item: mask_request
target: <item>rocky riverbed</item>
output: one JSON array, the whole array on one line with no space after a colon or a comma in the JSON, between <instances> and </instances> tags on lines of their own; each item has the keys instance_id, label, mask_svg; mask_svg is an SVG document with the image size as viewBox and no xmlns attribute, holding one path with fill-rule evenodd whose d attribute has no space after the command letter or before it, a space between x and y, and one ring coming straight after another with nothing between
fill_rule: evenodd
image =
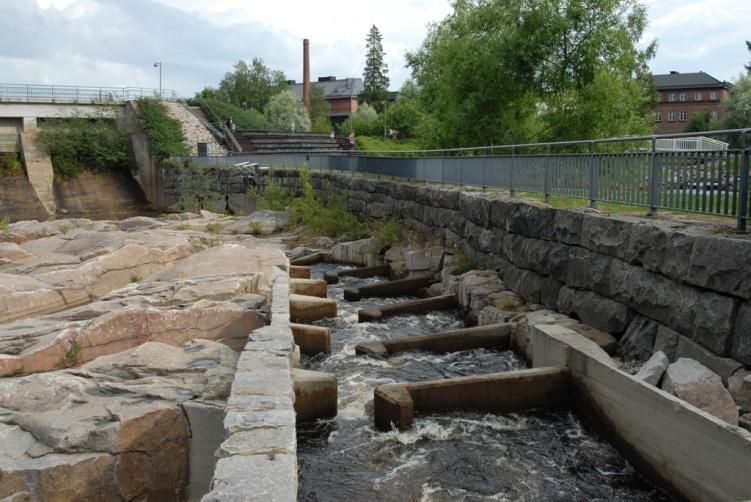
<instances>
[{"instance_id":1,"label":"rocky riverbed","mask_svg":"<svg viewBox=\"0 0 751 502\"><path fill-rule=\"evenodd\" d=\"M14 223L0 235L0 376L0 444L0 498L14 500L181 500L201 494L189 494L191 425L186 408L190 402L222 407L229 393L238 357L251 331L268 323L269 310L268 277L274 267L287 265L279 241L255 236L275 232L286 222L286 213L262 213L240 218L223 217L207 212L154 218L137 217L117 222L80 219Z\"/></svg>"}]
</instances>

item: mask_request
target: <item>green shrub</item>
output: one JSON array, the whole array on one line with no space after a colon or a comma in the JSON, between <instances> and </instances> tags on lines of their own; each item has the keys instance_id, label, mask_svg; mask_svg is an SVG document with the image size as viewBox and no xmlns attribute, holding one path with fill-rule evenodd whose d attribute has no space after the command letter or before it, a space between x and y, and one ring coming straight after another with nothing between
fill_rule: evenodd
<instances>
[{"instance_id":1,"label":"green shrub","mask_svg":"<svg viewBox=\"0 0 751 502\"><path fill-rule=\"evenodd\" d=\"M248 130L268 130L269 126L265 115L259 111L251 108L247 110L218 98L203 98L206 104L224 124L227 120L231 116L237 130L241 131Z\"/></svg>"},{"instance_id":2,"label":"green shrub","mask_svg":"<svg viewBox=\"0 0 751 502\"><path fill-rule=\"evenodd\" d=\"M368 228L357 220L353 214L347 211L346 204L346 196L340 192L333 192L321 198L317 197L312 183L309 169L303 169L300 173L300 178L302 189L302 196L294 199L290 205L291 213L290 223L306 225L314 233L331 237L343 237L349 239L356 239L366 237L369 233Z\"/></svg>"},{"instance_id":3,"label":"green shrub","mask_svg":"<svg viewBox=\"0 0 751 502\"><path fill-rule=\"evenodd\" d=\"M0 177L2 177L17 174L22 170L22 164L17 153L4 153L0 155Z\"/></svg>"},{"instance_id":4,"label":"green shrub","mask_svg":"<svg viewBox=\"0 0 751 502\"><path fill-rule=\"evenodd\" d=\"M86 170L97 172L106 171L128 172L134 163L131 150L128 132L119 125L116 120L103 118L69 118L67 119L46 119L41 123L40 135L50 156L55 173L66 179L72 178Z\"/></svg>"},{"instance_id":5,"label":"green shrub","mask_svg":"<svg viewBox=\"0 0 751 502\"><path fill-rule=\"evenodd\" d=\"M455 254L456 258L452 271L452 275L459 275L463 274L467 272L478 268L474 260L466 255L463 249L458 249Z\"/></svg>"},{"instance_id":6,"label":"green shrub","mask_svg":"<svg viewBox=\"0 0 751 502\"><path fill-rule=\"evenodd\" d=\"M6 216L7 217L0 218L0 232L5 233L9 233L10 229L10 222L11 224L10 218Z\"/></svg>"},{"instance_id":7,"label":"green shrub","mask_svg":"<svg viewBox=\"0 0 751 502\"><path fill-rule=\"evenodd\" d=\"M180 196L178 202L171 206L177 211L198 213L202 209L213 211L223 211L225 208L215 208L211 202L217 199L218 194L212 190L213 178L213 169L195 166L191 168L181 170L178 179L178 185Z\"/></svg>"},{"instance_id":8,"label":"green shrub","mask_svg":"<svg viewBox=\"0 0 751 502\"><path fill-rule=\"evenodd\" d=\"M271 183L266 186L263 192L258 198L258 205L259 209L264 209L276 211L281 211L290 206L292 199L287 190L276 184Z\"/></svg>"},{"instance_id":9,"label":"green shrub","mask_svg":"<svg viewBox=\"0 0 751 502\"><path fill-rule=\"evenodd\" d=\"M250 230L252 235L261 235L263 231L263 228L261 222L253 220L253 221L248 222L248 226Z\"/></svg>"},{"instance_id":10,"label":"green shrub","mask_svg":"<svg viewBox=\"0 0 751 502\"><path fill-rule=\"evenodd\" d=\"M376 241L371 250L373 253L378 253L385 249L386 249L397 243L402 241L402 226L398 221L391 219L376 223L372 234Z\"/></svg>"},{"instance_id":11,"label":"green shrub","mask_svg":"<svg viewBox=\"0 0 751 502\"><path fill-rule=\"evenodd\" d=\"M182 156L187 155L188 151L184 143L184 136L180 122L168 116L166 107L162 102L152 99L138 99L137 104L137 114L143 129L148 139L152 155L159 160L163 160L173 156Z\"/></svg>"},{"instance_id":12,"label":"green shrub","mask_svg":"<svg viewBox=\"0 0 751 502\"><path fill-rule=\"evenodd\" d=\"M383 135L384 127L383 117L377 113L373 107L364 102L352 116L351 121L352 128L356 135L375 136ZM350 120L345 120L338 126L340 134L349 135L352 131L350 128Z\"/></svg>"}]
</instances>

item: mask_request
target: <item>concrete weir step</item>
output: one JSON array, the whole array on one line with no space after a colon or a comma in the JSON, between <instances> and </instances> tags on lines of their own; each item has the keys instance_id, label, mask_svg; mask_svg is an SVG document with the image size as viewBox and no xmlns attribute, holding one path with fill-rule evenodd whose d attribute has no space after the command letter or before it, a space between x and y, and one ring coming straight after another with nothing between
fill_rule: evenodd
<instances>
[{"instance_id":1,"label":"concrete weir step","mask_svg":"<svg viewBox=\"0 0 751 502\"><path fill-rule=\"evenodd\" d=\"M310 268L307 266L297 266L291 265L289 268L289 277L295 279L310 279Z\"/></svg>"},{"instance_id":2,"label":"concrete weir step","mask_svg":"<svg viewBox=\"0 0 751 502\"><path fill-rule=\"evenodd\" d=\"M306 355L315 355L321 353L331 353L331 332L329 328L325 327L304 324L290 323L289 326L293 335L295 344L299 346L302 353Z\"/></svg>"},{"instance_id":3,"label":"concrete weir step","mask_svg":"<svg viewBox=\"0 0 751 502\"><path fill-rule=\"evenodd\" d=\"M384 282L379 283L344 289L344 299L350 301L357 301L362 298L373 297L392 297L412 294L416 293L420 289L428 286L433 282L431 276L423 276Z\"/></svg>"},{"instance_id":4,"label":"concrete weir step","mask_svg":"<svg viewBox=\"0 0 751 502\"><path fill-rule=\"evenodd\" d=\"M423 350L437 353L441 353L480 348L508 349L510 345L510 338L515 327L515 323L500 323L491 325L480 326L419 336L412 336L378 342L364 342L355 346L356 355L366 355L384 358L396 353L411 350Z\"/></svg>"},{"instance_id":5,"label":"concrete weir step","mask_svg":"<svg viewBox=\"0 0 751 502\"><path fill-rule=\"evenodd\" d=\"M326 281L317 279L290 279L290 293L325 298L327 294L327 285Z\"/></svg>"},{"instance_id":6,"label":"concrete weir step","mask_svg":"<svg viewBox=\"0 0 751 502\"><path fill-rule=\"evenodd\" d=\"M324 280L329 284L338 284L340 277L348 277L365 278L379 276L388 276L390 273L390 267L387 265L379 265L381 266L363 267L341 270L332 270L324 272Z\"/></svg>"},{"instance_id":7,"label":"concrete weir step","mask_svg":"<svg viewBox=\"0 0 751 502\"><path fill-rule=\"evenodd\" d=\"M416 411L432 411L466 409L499 412L513 412L539 408L552 408L565 406L571 403L573 392L568 368L544 367L539 368L482 375L409 383L381 385L374 390L374 418L376 427L382 430L389 430L394 426L400 429L407 429L411 427Z\"/></svg>"},{"instance_id":8,"label":"concrete weir step","mask_svg":"<svg viewBox=\"0 0 751 502\"><path fill-rule=\"evenodd\" d=\"M322 298L297 294L290 294L290 318L295 321L313 321L328 317L336 317L337 313L337 307L335 299Z\"/></svg>"},{"instance_id":9,"label":"concrete weir step","mask_svg":"<svg viewBox=\"0 0 751 502\"><path fill-rule=\"evenodd\" d=\"M295 401L294 405L297 423L314 420L321 418L330 418L337 415L337 403L338 397L336 376L333 374L300 369L293 369L292 374L294 382Z\"/></svg>"},{"instance_id":10,"label":"concrete weir step","mask_svg":"<svg viewBox=\"0 0 751 502\"><path fill-rule=\"evenodd\" d=\"M290 265L297 266L307 266L327 261L330 257L330 253L322 251L300 257L290 261Z\"/></svg>"},{"instance_id":11,"label":"concrete weir step","mask_svg":"<svg viewBox=\"0 0 751 502\"><path fill-rule=\"evenodd\" d=\"M402 314L418 314L425 313L436 310L444 310L456 308L457 302L455 295L445 295L441 296L409 301L395 304L366 308L358 311L358 321L363 322L376 321L386 317Z\"/></svg>"}]
</instances>

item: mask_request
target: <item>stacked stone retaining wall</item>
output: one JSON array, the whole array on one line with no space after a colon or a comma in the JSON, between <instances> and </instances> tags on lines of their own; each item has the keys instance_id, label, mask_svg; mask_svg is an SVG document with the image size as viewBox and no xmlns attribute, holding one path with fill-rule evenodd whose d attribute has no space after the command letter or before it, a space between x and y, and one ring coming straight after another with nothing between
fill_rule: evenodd
<instances>
[{"instance_id":1,"label":"stacked stone retaining wall","mask_svg":"<svg viewBox=\"0 0 751 502\"><path fill-rule=\"evenodd\" d=\"M695 358L725 379L743 366L751 363L751 240L717 235L717 225L631 216L606 216L584 209L557 209L484 191L313 171L313 182L319 190L342 190L348 194L349 208L356 214L371 218L394 218L429 235L442 235L448 246L462 247L479 267L497 270L509 287L530 301L572 315L599 329L628 338L626 347L643 356L661 349L671 360L681 357ZM204 175L210 175L218 200L234 200L234 207L253 207L252 194L262 190L265 184L272 183L295 189L299 186L298 173L293 170L274 170L257 177L250 168L203 168ZM166 177L167 199L177 200L180 194L179 169Z\"/></svg>"}]
</instances>

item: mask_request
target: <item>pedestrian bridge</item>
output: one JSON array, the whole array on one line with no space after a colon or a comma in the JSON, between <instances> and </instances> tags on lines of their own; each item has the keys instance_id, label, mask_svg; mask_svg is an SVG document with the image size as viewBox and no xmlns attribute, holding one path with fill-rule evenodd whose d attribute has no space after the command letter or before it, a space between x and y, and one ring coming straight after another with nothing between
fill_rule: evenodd
<instances>
[{"instance_id":1,"label":"pedestrian bridge","mask_svg":"<svg viewBox=\"0 0 751 502\"><path fill-rule=\"evenodd\" d=\"M96 87L53 85L0 84L0 153L10 151L19 151L19 134L23 131L36 128L37 118L71 118L75 117L94 118L115 118L122 119L124 115L124 106L128 101L144 98L160 98L174 101L177 97L175 91L133 87Z\"/></svg>"}]
</instances>

